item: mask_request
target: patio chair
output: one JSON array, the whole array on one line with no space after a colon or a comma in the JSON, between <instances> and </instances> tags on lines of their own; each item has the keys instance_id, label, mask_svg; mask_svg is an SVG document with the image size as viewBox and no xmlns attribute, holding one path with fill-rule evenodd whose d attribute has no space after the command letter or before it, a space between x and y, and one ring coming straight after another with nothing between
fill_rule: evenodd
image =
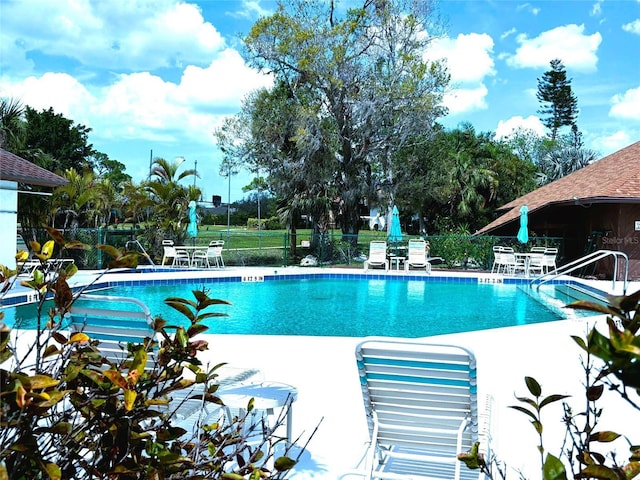
<instances>
[{"instance_id":1,"label":"patio chair","mask_svg":"<svg viewBox=\"0 0 640 480\"><path fill-rule=\"evenodd\" d=\"M519 272L525 274L527 269L526 265L526 261L524 257L517 255L512 247L502 247L501 256L501 261L503 266L504 274L513 275Z\"/></svg>"},{"instance_id":2,"label":"patio chair","mask_svg":"<svg viewBox=\"0 0 640 480\"><path fill-rule=\"evenodd\" d=\"M175 255L172 262L172 266L176 267L183 266L187 267L191 266L191 258L187 249L185 248L181 248L179 245L174 248Z\"/></svg>"},{"instance_id":3,"label":"patio chair","mask_svg":"<svg viewBox=\"0 0 640 480\"><path fill-rule=\"evenodd\" d=\"M83 294L73 304L70 311L70 331L75 332L83 332L93 339L99 340L99 350L106 359L112 362L119 362L126 358L127 354L126 345L130 342L142 343L145 338L153 339L152 316L149 309L145 303L135 298L125 297ZM148 362L154 362L155 354L150 349Z\"/></svg>"},{"instance_id":4,"label":"patio chair","mask_svg":"<svg viewBox=\"0 0 640 480\"><path fill-rule=\"evenodd\" d=\"M408 241L407 259L404 264L405 270L407 272L413 267L420 268L420 269L424 268L427 273L431 273L431 264L427 259L426 241L419 239L412 239Z\"/></svg>"},{"instance_id":5,"label":"patio chair","mask_svg":"<svg viewBox=\"0 0 640 480\"><path fill-rule=\"evenodd\" d=\"M543 260L545 249L545 247L532 247L529 254L528 258L527 267L527 274L543 274Z\"/></svg>"},{"instance_id":6,"label":"patio chair","mask_svg":"<svg viewBox=\"0 0 640 480\"><path fill-rule=\"evenodd\" d=\"M479 470L470 470L457 459L457 454L470 451L476 441L480 442L482 452L487 453L489 445L489 411L479 416L476 381L476 361L472 352L459 346L430 344L416 340L369 337L356 346L356 358L371 441L365 459L365 468L360 474L366 478L385 479L474 479L483 478Z\"/></svg>"},{"instance_id":7,"label":"patio chair","mask_svg":"<svg viewBox=\"0 0 640 480\"><path fill-rule=\"evenodd\" d=\"M557 269L557 260L558 248L546 248L543 255L542 260L542 266L544 273L549 273L549 272Z\"/></svg>"},{"instance_id":8,"label":"patio chair","mask_svg":"<svg viewBox=\"0 0 640 480\"><path fill-rule=\"evenodd\" d=\"M70 328L71 332L83 332L93 340L99 340L98 350L102 356L110 362L118 364L127 358L127 343L142 344L145 339L153 341L155 334L152 326L153 320L149 309L145 303L135 298L125 297L82 294L71 307L70 316L71 321ZM202 401L203 384L194 384L192 388L171 391L171 400L166 409L172 413L183 427L192 424L194 420L188 418L197 413L207 417L218 414L222 415L219 405ZM216 383L222 387L232 387L262 379L262 373L259 369L243 368L224 365L216 370ZM157 358L157 346L150 343L146 369L153 368Z\"/></svg>"},{"instance_id":9,"label":"patio chair","mask_svg":"<svg viewBox=\"0 0 640 480\"><path fill-rule=\"evenodd\" d=\"M386 241L381 241L375 240L370 242L369 255L368 259L364 261L364 270L367 271L371 265L373 267L375 266L384 267L385 271L389 271L389 263L387 259L387 245Z\"/></svg>"},{"instance_id":10,"label":"patio chair","mask_svg":"<svg viewBox=\"0 0 640 480\"><path fill-rule=\"evenodd\" d=\"M502 272L500 271L505 268L505 264L503 262L503 246L494 245L492 250L493 250L494 261L493 262L491 271L492 275L494 273L498 274Z\"/></svg>"},{"instance_id":11,"label":"patio chair","mask_svg":"<svg viewBox=\"0 0 640 480\"><path fill-rule=\"evenodd\" d=\"M224 262L222 254L224 244L224 240L219 240L215 241L211 241L208 248L206 253L207 259L207 265L211 268L214 264L216 268L224 268Z\"/></svg>"},{"instance_id":12,"label":"patio chair","mask_svg":"<svg viewBox=\"0 0 640 480\"><path fill-rule=\"evenodd\" d=\"M171 260L172 265L176 255L175 253L175 249L173 240L163 240L162 243L163 247L163 251L162 266L164 266L167 260Z\"/></svg>"}]
</instances>

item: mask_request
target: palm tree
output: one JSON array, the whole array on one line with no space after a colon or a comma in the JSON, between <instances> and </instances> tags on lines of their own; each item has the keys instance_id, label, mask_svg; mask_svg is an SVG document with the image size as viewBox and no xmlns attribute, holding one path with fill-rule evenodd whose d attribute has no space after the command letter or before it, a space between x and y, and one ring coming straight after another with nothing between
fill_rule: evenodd
<instances>
[{"instance_id":1,"label":"palm tree","mask_svg":"<svg viewBox=\"0 0 640 480\"><path fill-rule=\"evenodd\" d=\"M89 212L93 202L98 198L98 193L95 188L95 178L92 171L88 171L81 175L73 169L67 169L63 176L70 182L58 188L53 195L53 204L56 214L64 214L64 220L63 229L71 229L70 238L75 238L75 231L80 225L81 216L85 215Z\"/></svg>"},{"instance_id":2,"label":"palm tree","mask_svg":"<svg viewBox=\"0 0 640 480\"><path fill-rule=\"evenodd\" d=\"M200 189L192 186L186 187L179 182L198 173L193 169L189 169L179 172L180 168L185 161L182 157L171 162L161 158L156 158L152 167L150 179L143 185L149 196L152 207L149 220L148 239L153 246L160 245L163 238L171 238L178 242L182 242L184 240L189 201L199 199L201 195Z\"/></svg>"}]
</instances>

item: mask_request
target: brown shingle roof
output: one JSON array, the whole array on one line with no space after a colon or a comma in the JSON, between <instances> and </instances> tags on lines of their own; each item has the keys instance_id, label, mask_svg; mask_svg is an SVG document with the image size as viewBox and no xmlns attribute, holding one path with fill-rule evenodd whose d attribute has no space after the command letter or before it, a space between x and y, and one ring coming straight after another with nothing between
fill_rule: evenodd
<instances>
[{"instance_id":1,"label":"brown shingle roof","mask_svg":"<svg viewBox=\"0 0 640 480\"><path fill-rule=\"evenodd\" d=\"M12 153L0 148L0 180L13 181L28 184L49 187L58 187L69 182L62 177L30 162Z\"/></svg>"},{"instance_id":2,"label":"brown shingle roof","mask_svg":"<svg viewBox=\"0 0 640 480\"><path fill-rule=\"evenodd\" d=\"M636 202L640 203L640 141L639 141L562 178L541 187L503 206L498 210L508 210L505 214L479 230L476 234L485 234L520 217L519 208L526 203L530 214L541 208L554 204L571 203L603 203L620 202L625 203Z\"/></svg>"}]
</instances>

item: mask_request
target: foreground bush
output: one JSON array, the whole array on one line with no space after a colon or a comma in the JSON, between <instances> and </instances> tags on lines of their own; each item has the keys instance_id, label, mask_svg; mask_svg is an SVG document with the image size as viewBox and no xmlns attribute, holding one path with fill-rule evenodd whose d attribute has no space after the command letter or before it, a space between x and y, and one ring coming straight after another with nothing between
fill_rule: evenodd
<instances>
[{"instance_id":1,"label":"foreground bush","mask_svg":"<svg viewBox=\"0 0 640 480\"><path fill-rule=\"evenodd\" d=\"M584 372L584 410L576 411L566 402L567 396L558 394L544 395L540 383L532 377L524 377L528 394L515 396L519 403L511 407L521 412L527 417L538 436L539 442L536 447L540 457L541 479L546 480L589 479L612 480L628 480L640 477L640 444L633 442L638 440L616 432L601 429L599 423L604 410L600 401L605 390L616 392L621 400L632 407L636 414L627 419L630 430L637 438L640 430L640 319L640 291L628 296L611 296L607 305L586 301L575 302L567 307L592 311L607 315L608 336L593 328L589 331L586 339L574 336L574 340L586 355L582 360ZM547 451L544 443L542 411L549 405L563 401L563 423L567 426L562 450L555 455ZM507 478L506 465L494 457L486 460L480 453L477 444L473 451L458 456L471 469L481 469L490 479ZM627 455L617 455L616 451L628 451Z\"/></svg>"},{"instance_id":2,"label":"foreground bush","mask_svg":"<svg viewBox=\"0 0 640 480\"><path fill-rule=\"evenodd\" d=\"M193 299L170 298L165 301L189 321L189 327L172 326L161 318L155 318L152 336L128 345L121 361L114 362L101 355L98 342L81 332L71 333L67 327L68 313L75 299L66 281L75 271L73 266L58 272L47 271L54 244L31 245L43 264L24 285L37 291L39 311L36 335L28 346L24 338L1 323L4 314L0 311L0 479L201 479L282 479L295 464L283 439L274 434L279 425L253 428L241 417L220 423L215 415L205 423L202 412L192 431L181 428L175 412L185 402L196 402L196 411L204 412L206 404L215 407L222 403L216 395L219 364L207 370L198 358L198 353L209 348L207 342L196 337L207 329L202 320L222 314L209 311L210 307L226 302L210 298L206 291L195 290ZM103 250L115 257L112 266L132 266L132 255L102 245ZM5 292L17 272L1 267L0 281ZM76 243L68 244L52 230L56 243L63 249L86 247ZM44 314L42 308L46 296L52 296L55 306ZM276 458L276 447L282 445L281 456ZM246 409L251 413L252 405L250 401Z\"/></svg>"}]
</instances>

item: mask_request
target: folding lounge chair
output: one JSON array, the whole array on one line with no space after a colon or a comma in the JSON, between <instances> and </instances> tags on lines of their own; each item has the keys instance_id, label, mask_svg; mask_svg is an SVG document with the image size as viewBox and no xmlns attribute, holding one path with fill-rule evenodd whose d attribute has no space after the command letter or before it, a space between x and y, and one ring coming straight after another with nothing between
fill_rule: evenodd
<instances>
[{"instance_id":1,"label":"folding lounge chair","mask_svg":"<svg viewBox=\"0 0 640 480\"><path fill-rule=\"evenodd\" d=\"M70 328L72 332L81 331L87 334L90 338L100 340L99 349L104 357L113 362L120 361L127 357L126 344L130 342L141 343L147 337L153 339L152 316L148 307L137 298L83 294L72 305L70 313L71 323ZM154 352L150 351L148 362L153 362L155 358Z\"/></svg>"},{"instance_id":2,"label":"folding lounge chair","mask_svg":"<svg viewBox=\"0 0 640 480\"><path fill-rule=\"evenodd\" d=\"M370 244L369 254L369 258L364 262L364 270L367 271L370 266L379 266L384 267L385 271L388 271L389 267L389 263L386 256L387 254L387 245L386 241L371 241Z\"/></svg>"},{"instance_id":3,"label":"folding lounge chair","mask_svg":"<svg viewBox=\"0 0 640 480\"><path fill-rule=\"evenodd\" d=\"M405 262L405 271L409 271L411 267L424 268L427 273L431 273L431 265L427 258L426 242L423 240L417 240L413 239L408 241L408 256Z\"/></svg>"},{"instance_id":4,"label":"folding lounge chair","mask_svg":"<svg viewBox=\"0 0 640 480\"><path fill-rule=\"evenodd\" d=\"M145 338L153 339L155 333L152 327L152 315L146 304L136 298L83 294L74 303L70 311L71 323L70 328L72 332L82 331L92 339L99 340L98 350L108 360L117 364L127 357L126 344L130 342L142 343ZM221 412L219 405L203 404L202 400L192 397L200 392L203 384L196 384L192 389L176 390L171 393L172 401L169 408L184 428L193 424L194 420L188 418L195 414L202 414L206 417ZM216 382L222 387L228 387L255 381L262 378L262 372L257 369L234 367L225 365L217 370ZM157 348L151 348L148 353L147 368L152 368L157 358Z\"/></svg>"},{"instance_id":5,"label":"folding lounge chair","mask_svg":"<svg viewBox=\"0 0 640 480\"><path fill-rule=\"evenodd\" d=\"M371 440L365 461L364 477L368 479L473 479L484 478L479 470L470 470L457 459L457 454L470 451L475 441L481 441L481 451L487 451L489 439L480 434L476 387L476 362L472 352L457 346L428 344L409 339L367 338L356 347L356 357ZM481 426L487 428L488 421Z\"/></svg>"}]
</instances>

